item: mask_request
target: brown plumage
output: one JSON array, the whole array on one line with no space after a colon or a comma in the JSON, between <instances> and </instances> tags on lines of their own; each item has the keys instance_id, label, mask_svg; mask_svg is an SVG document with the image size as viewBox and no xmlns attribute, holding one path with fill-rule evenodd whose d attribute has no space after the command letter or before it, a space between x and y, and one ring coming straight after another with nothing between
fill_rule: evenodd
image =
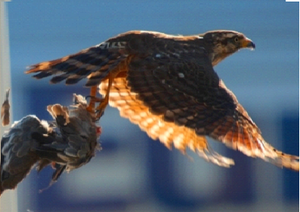
<instances>
[{"instance_id":1,"label":"brown plumage","mask_svg":"<svg viewBox=\"0 0 300 212\"><path fill-rule=\"evenodd\" d=\"M157 32L141 31L132 31L121 34L95 46L84 50L78 53L55 60L32 65L26 73L35 73L34 77L38 79L53 75L51 82L55 83L65 80L67 84L73 84L87 77L87 86L93 86L90 94L95 95L95 86L100 85L100 92L104 97L97 108L100 117L108 102L119 109L121 116L128 118L134 123L139 125L152 139L158 139L168 147L174 146L184 152L187 147L197 152L207 160L216 164L227 167L235 163L232 160L217 154L208 146L205 136L211 137L224 143L231 148L238 150L251 157L259 157L280 167L284 167L299 171L299 157L282 153L267 143L262 137L259 129L242 106L238 102L237 98L225 85L212 68L227 57L242 48L255 48L255 44L241 33L234 31L221 30L217 31L210 31L203 34L188 36L174 36ZM93 109L96 100L92 98L89 109Z\"/></svg>"}]
</instances>

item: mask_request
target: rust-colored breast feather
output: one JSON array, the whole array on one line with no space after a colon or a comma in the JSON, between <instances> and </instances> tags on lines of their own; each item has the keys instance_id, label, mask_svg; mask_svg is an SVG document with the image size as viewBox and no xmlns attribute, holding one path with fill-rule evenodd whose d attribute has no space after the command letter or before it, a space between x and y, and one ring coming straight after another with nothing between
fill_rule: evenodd
<instances>
[{"instance_id":1,"label":"rust-colored breast feather","mask_svg":"<svg viewBox=\"0 0 300 212\"><path fill-rule=\"evenodd\" d=\"M212 150L208 145L205 136L200 136L196 134L195 130L182 126L180 126L172 122L165 121L163 115L157 115L151 112L147 106L138 97L138 93L132 92L127 84L127 80L124 78L118 78L114 80L110 93L110 105L119 109L121 116L129 119L132 123L136 124L154 140L158 139L166 146L171 149L173 145L182 152L185 153L187 147L196 152L208 161L224 167L228 167L234 164L233 160L222 156ZM102 83L100 87L101 93L105 93L107 88L106 83Z\"/></svg>"}]
</instances>

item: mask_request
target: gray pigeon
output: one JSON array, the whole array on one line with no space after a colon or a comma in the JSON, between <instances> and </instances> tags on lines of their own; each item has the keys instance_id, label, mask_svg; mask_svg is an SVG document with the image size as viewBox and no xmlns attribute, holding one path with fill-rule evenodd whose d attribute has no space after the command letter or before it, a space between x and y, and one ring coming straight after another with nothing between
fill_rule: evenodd
<instances>
[{"instance_id":1,"label":"gray pigeon","mask_svg":"<svg viewBox=\"0 0 300 212\"><path fill-rule=\"evenodd\" d=\"M34 166L35 164L39 172L41 170L50 163L55 170L52 176L52 180L50 185L57 180L64 170L68 172L81 166L89 162L94 155L95 157L95 151L100 149L100 145L97 141L101 133L101 128L96 125L94 115L87 110L87 104L85 100L82 96L74 94L74 105L70 106L70 111L67 107L57 104L48 106L47 110L54 119L53 123L38 119L35 115L29 115L14 123L6 133L2 136L1 145L1 167L0 190L0 196L5 189L12 189L16 187L18 183L22 181Z\"/></svg>"}]
</instances>

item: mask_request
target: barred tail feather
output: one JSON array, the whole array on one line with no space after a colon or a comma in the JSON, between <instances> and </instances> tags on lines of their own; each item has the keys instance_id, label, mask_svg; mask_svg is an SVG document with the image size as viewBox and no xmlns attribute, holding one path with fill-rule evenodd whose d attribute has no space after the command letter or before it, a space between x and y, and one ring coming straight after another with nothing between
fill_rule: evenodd
<instances>
[{"instance_id":1,"label":"barred tail feather","mask_svg":"<svg viewBox=\"0 0 300 212\"><path fill-rule=\"evenodd\" d=\"M65 80L65 82L67 85L76 83L85 78L90 78L85 86L93 86L98 84L107 76L109 72L117 66L120 61L127 57L126 55L122 55L118 50L114 49L112 50L103 48L99 45L81 51L75 54L69 55L55 60L42 62L31 66L29 68L25 73L30 74L34 73L33 78L39 79L44 78L49 76L53 76L50 82L54 84Z\"/></svg>"}]
</instances>

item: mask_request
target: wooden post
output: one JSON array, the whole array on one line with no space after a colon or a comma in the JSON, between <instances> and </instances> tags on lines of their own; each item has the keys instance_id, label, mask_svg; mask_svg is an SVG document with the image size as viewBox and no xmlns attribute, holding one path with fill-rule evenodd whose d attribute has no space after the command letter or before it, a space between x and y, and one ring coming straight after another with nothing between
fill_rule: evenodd
<instances>
[{"instance_id":1,"label":"wooden post","mask_svg":"<svg viewBox=\"0 0 300 212\"><path fill-rule=\"evenodd\" d=\"M6 8L6 0L0 0L0 100L1 106L5 97L5 93L6 89L10 88L11 84L10 69L9 46L8 27L8 18ZM17 190L11 191L5 191L0 198L0 211L3 212L11 211L12 212L17 212L18 208L17 195ZM0 136L2 137L5 128L0 125ZM13 93L13 89L11 87L11 94ZM12 120L12 118L9 119ZM1 156L0 159L1 161Z\"/></svg>"}]
</instances>

